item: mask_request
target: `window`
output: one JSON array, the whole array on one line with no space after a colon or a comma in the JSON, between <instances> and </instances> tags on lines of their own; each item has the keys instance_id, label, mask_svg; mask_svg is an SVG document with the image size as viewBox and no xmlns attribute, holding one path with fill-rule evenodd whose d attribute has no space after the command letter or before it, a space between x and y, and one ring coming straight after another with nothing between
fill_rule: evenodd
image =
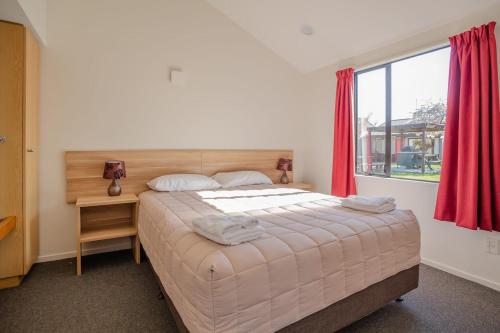
<instances>
[{"instance_id":1,"label":"window","mask_svg":"<svg viewBox=\"0 0 500 333\"><path fill-rule=\"evenodd\" d=\"M444 47L432 51L357 72L355 74L356 161L356 173L360 174L428 181L439 181L440 177L447 94L450 47Z\"/></svg>"}]
</instances>

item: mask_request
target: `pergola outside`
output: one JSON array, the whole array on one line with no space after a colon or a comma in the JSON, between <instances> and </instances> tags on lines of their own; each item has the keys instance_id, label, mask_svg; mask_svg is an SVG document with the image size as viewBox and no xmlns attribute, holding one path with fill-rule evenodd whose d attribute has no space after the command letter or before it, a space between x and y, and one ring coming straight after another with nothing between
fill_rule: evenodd
<instances>
[{"instance_id":1,"label":"pergola outside","mask_svg":"<svg viewBox=\"0 0 500 333\"><path fill-rule=\"evenodd\" d=\"M432 168L430 167L431 161L436 162L436 157L440 159L442 157L435 154L427 154L428 147L426 143L426 139L429 132L443 132L445 126L442 124L422 121L411 118L407 119L397 119L392 121L391 126L391 137L395 137L395 153L397 161L399 154L420 154L421 158L420 168L423 175L425 172L425 165L427 164L432 171ZM372 136L385 136L386 126L384 122L378 126L366 126L364 134L365 134L367 147L371 147ZM416 133L420 133L421 145L421 151L413 151L407 152L401 151L405 139L411 136L414 137ZM371 170L372 164L371 148L368 155L368 149L365 149L365 160L368 164L368 169Z\"/></svg>"}]
</instances>

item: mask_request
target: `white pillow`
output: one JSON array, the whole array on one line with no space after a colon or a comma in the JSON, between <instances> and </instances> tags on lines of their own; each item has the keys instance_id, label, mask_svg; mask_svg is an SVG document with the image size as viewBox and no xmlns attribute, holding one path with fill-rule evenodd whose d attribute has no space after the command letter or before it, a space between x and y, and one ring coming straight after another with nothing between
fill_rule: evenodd
<instances>
[{"instance_id":1,"label":"white pillow","mask_svg":"<svg viewBox=\"0 0 500 333\"><path fill-rule=\"evenodd\" d=\"M236 186L258 184L273 184L270 178L264 174L260 172L254 171L239 171L235 172L220 172L211 177L220 184L224 188L234 187Z\"/></svg>"},{"instance_id":2,"label":"white pillow","mask_svg":"<svg viewBox=\"0 0 500 333\"><path fill-rule=\"evenodd\" d=\"M203 175L195 174L171 174L158 177L148 182L147 184L152 190L159 191L180 191L201 190L205 190L216 189L221 187L221 185L211 178Z\"/></svg>"}]
</instances>

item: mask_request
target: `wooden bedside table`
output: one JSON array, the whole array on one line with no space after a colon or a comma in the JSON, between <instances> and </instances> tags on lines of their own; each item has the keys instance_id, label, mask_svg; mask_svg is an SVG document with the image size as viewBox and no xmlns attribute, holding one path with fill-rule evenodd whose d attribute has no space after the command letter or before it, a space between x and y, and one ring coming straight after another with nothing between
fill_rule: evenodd
<instances>
[{"instance_id":1,"label":"wooden bedside table","mask_svg":"<svg viewBox=\"0 0 500 333\"><path fill-rule=\"evenodd\" d=\"M123 195L112 197L108 196L78 197L76 202L77 224L77 275L81 275L81 251L82 243L124 237L133 237L133 250L135 262L140 264L140 244L137 229L137 222L139 203L138 197L134 194L121 194Z\"/></svg>"},{"instance_id":2,"label":"wooden bedside table","mask_svg":"<svg viewBox=\"0 0 500 333\"><path fill-rule=\"evenodd\" d=\"M312 191L314 190L314 186L313 184L303 183L298 183L280 184L278 183L274 185L278 185L282 187L285 187L299 189L308 191Z\"/></svg>"}]
</instances>

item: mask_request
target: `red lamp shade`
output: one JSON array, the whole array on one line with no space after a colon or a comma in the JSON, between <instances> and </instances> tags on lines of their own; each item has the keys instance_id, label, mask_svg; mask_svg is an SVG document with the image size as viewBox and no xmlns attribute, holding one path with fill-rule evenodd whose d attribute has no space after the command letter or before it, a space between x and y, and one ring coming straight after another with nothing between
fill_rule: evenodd
<instances>
[{"instance_id":1,"label":"red lamp shade","mask_svg":"<svg viewBox=\"0 0 500 333\"><path fill-rule=\"evenodd\" d=\"M114 160L110 160L105 162L103 174L103 178L106 179L115 179L126 178L125 162L123 161Z\"/></svg>"},{"instance_id":2,"label":"red lamp shade","mask_svg":"<svg viewBox=\"0 0 500 333\"><path fill-rule=\"evenodd\" d=\"M277 170L288 171L293 171L292 160L293 159L288 159L280 158L278 162Z\"/></svg>"}]
</instances>

